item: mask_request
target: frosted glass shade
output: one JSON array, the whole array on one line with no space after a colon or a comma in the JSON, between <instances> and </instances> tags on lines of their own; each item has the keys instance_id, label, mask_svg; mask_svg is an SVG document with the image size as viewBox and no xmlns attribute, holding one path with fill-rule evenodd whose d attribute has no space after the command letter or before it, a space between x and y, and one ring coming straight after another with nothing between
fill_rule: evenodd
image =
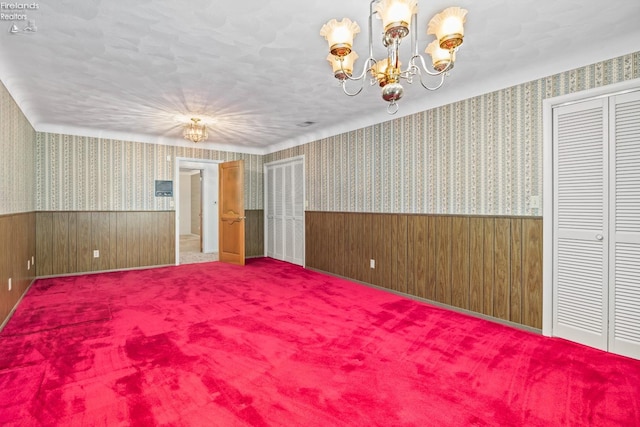
<instances>
[{"instance_id":1,"label":"frosted glass shade","mask_svg":"<svg viewBox=\"0 0 640 427\"><path fill-rule=\"evenodd\" d=\"M330 62L335 77L340 80L343 80L352 75L355 61L358 57L357 53L355 51L351 51L351 53L343 57L337 57L331 54L328 55L326 59ZM342 58L342 61L339 59Z\"/></svg>"},{"instance_id":2,"label":"frosted glass shade","mask_svg":"<svg viewBox=\"0 0 640 427\"><path fill-rule=\"evenodd\" d=\"M438 40L433 40L427 47L424 52L431 56L432 60L433 68L437 71L442 71L449 66L450 70L453 66L453 64L449 65L450 61L452 63L455 61L455 52L450 53L450 51L445 49L441 48Z\"/></svg>"},{"instance_id":3,"label":"frosted glass shade","mask_svg":"<svg viewBox=\"0 0 640 427\"><path fill-rule=\"evenodd\" d=\"M320 35L324 37L327 40L331 54L340 57L348 55L351 51L355 34L360 33L360 28L358 24L344 17L342 21L338 21L334 18L328 22L321 28Z\"/></svg>"},{"instance_id":4,"label":"frosted glass shade","mask_svg":"<svg viewBox=\"0 0 640 427\"><path fill-rule=\"evenodd\" d=\"M408 29L413 14L417 13L417 0L383 0L376 4L374 9L383 22L383 26L386 31L393 27L402 26Z\"/></svg>"},{"instance_id":5,"label":"frosted glass shade","mask_svg":"<svg viewBox=\"0 0 640 427\"><path fill-rule=\"evenodd\" d=\"M468 11L459 7L451 7L444 10L432 18L429 23L427 33L435 35L439 42L441 48L446 49L452 49L458 46L462 43L464 35L464 23L466 19L466 15Z\"/></svg>"}]
</instances>

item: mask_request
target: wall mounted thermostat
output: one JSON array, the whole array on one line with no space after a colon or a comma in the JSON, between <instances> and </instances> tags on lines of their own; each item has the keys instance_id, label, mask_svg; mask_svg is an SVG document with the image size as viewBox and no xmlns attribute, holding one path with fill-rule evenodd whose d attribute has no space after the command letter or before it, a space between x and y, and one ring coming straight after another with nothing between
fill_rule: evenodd
<instances>
[{"instance_id":1,"label":"wall mounted thermostat","mask_svg":"<svg viewBox=\"0 0 640 427\"><path fill-rule=\"evenodd\" d=\"M155 197L173 197L173 181L169 180L155 180Z\"/></svg>"}]
</instances>

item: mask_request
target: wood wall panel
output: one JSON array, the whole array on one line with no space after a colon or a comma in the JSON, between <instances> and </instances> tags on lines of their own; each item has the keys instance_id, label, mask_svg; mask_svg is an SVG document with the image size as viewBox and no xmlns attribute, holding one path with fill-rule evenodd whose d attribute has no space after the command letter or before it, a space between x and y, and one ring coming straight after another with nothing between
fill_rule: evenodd
<instances>
[{"instance_id":1,"label":"wood wall panel","mask_svg":"<svg viewBox=\"0 0 640 427\"><path fill-rule=\"evenodd\" d=\"M494 223L495 227L494 254L494 271L493 276L494 280L493 293L493 316L505 320L510 320L510 287L511 275L510 271L511 253L510 229L511 221L509 218L496 218Z\"/></svg>"},{"instance_id":2,"label":"wood wall panel","mask_svg":"<svg viewBox=\"0 0 640 427\"><path fill-rule=\"evenodd\" d=\"M426 298L432 300L436 299L437 255L437 239L436 232L437 228L436 217L432 216L428 216L427 246L428 250L427 256L428 262L426 293Z\"/></svg>"},{"instance_id":3,"label":"wood wall panel","mask_svg":"<svg viewBox=\"0 0 640 427\"><path fill-rule=\"evenodd\" d=\"M522 224L523 220L519 218L515 218L511 220L511 256L510 265L511 277L510 300L510 318L511 322L522 323L522 303L521 299L522 293Z\"/></svg>"},{"instance_id":4,"label":"wood wall panel","mask_svg":"<svg viewBox=\"0 0 640 427\"><path fill-rule=\"evenodd\" d=\"M71 262L70 269L73 271L92 271L93 258L92 235L92 220L90 212L79 212L75 215L70 215L70 235L73 234L71 230L75 227L75 244L70 244L70 256ZM73 242L72 237L69 242ZM75 265L72 261L75 260Z\"/></svg>"},{"instance_id":5,"label":"wood wall panel","mask_svg":"<svg viewBox=\"0 0 640 427\"><path fill-rule=\"evenodd\" d=\"M168 265L176 263L175 254L175 249L176 245L175 234L174 232L168 232L168 230L175 231L175 216L173 211L165 211L158 214L158 222L159 226L158 233L158 257L157 261L158 265Z\"/></svg>"},{"instance_id":6,"label":"wood wall panel","mask_svg":"<svg viewBox=\"0 0 640 427\"><path fill-rule=\"evenodd\" d=\"M64 274L171 264L175 264L175 213L171 211L84 212L69 211L67 212L38 212L34 214L35 222L35 239L37 243L35 250L38 256L37 269L37 276L59 275ZM93 250L99 250L99 258L93 258Z\"/></svg>"},{"instance_id":7,"label":"wood wall panel","mask_svg":"<svg viewBox=\"0 0 640 427\"><path fill-rule=\"evenodd\" d=\"M451 264L451 285L452 289L451 296L451 305L465 309L469 309L469 296L470 292L469 281L470 272L469 265L469 217L452 217L452 235Z\"/></svg>"},{"instance_id":8,"label":"wood wall panel","mask_svg":"<svg viewBox=\"0 0 640 427\"><path fill-rule=\"evenodd\" d=\"M412 215L408 217L407 230L407 236L408 240L407 249L407 293L413 295L425 298L427 297L427 288L426 286L428 278L428 235L427 237L429 217L421 215Z\"/></svg>"},{"instance_id":9,"label":"wood wall panel","mask_svg":"<svg viewBox=\"0 0 640 427\"><path fill-rule=\"evenodd\" d=\"M540 329L542 326L542 227L542 221L523 221L523 242L522 246L523 254L522 274L523 282L522 288L523 298L523 324Z\"/></svg>"},{"instance_id":10,"label":"wood wall panel","mask_svg":"<svg viewBox=\"0 0 640 427\"><path fill-rule=\"evenodd\" d=\"M345 237L345 213L338 213L337 212L330 223L330 233L332 245L330 245L329 249L325 255L325 264L332 265L336 275L345 276L345 263L344 256L346 249L346 245L347 241Z\"/></svg>"},{"instance_id":11,"label":"wood wall panel","mask_svg":"<svg viewBox=\"0 0 640 427\"><path fill-rule=\"evenodd\" d=\"M483 255L483 294L484 296L482 313L493 317L493 298L494 276L494 263L495 259L494 252L495 218L484 218L483 223L484 228ZM492 256L486 256L490 254Z\"/></svg>"},{"instance_id":12,"label":"wood wall panel","mask_svg":"<svg viewBox=\"0 0 640 427\"><path fill-rule=\"evenodd\" d=\"M13 276L13 249L11 239L12 216L0 216L0 302L0 319L4 321L12 309L14 302L14 295L5 287L9 277Z\"/></svg>"},{"instance_id":13,"label":"wood wall panel","mask_svg":"<svg viewBox=\"0 0 640 427\"><path fill-rule=\"evenodd\" d=\"M390 289L405 293L407 292L407 215L392 215L391 245L391 278Z\"/></svg>"},{"instance_id":14,"label":"wood wall panel","mask_svg":"<svg viewBox=\"0 0 640 427\"><path fill-rule=\"evenodd\" d=\"M451 224L451 217L443 216L435 216L436 224L436 291L435 300L445 304L451 304L451 251L452 247Z\"/></svg>"},{"instance_id":15,"label":"wood wall panel","mask_svg":"<svg viewBox=\"0 0 640 427\"><path fill-rule=\"evenodd\" d=\"M469 309L474 312L483 313L484 301L484 219L480 217L471 217L469 221L470 257L469 255L470 281L470 294Z\"/></svg>"},{"instance_id":16,"label":"wood wall panel","mask_svg":"<svg viewBox=\"0 0 640 427\"><path fill-rule=\"evenodd\" d=\"M31 261L38 263L35 238L36 234L36 216L34 212L14 214L0 216L0 325L4 323L19 300L36 276L36 268ZM12 284L10 291L8 285L9 277Z\"/></svg>"},{"instance_id":17,"label":"wood wall panel","mask_svg":"<svg viewBox=\"0 0 640 427\"><path fill-rule=\"evenodd\" d=\"M53 212L52 255L53 263L52 267L54 272L58 272L63 274L71 272L69 268L69 212Z\"/></svg>"},{"instance_id":18,"label":"wood wall panel","mask_svg":"<svg viewBox=\"0 0 640 427\"><path fill-rule=\"evenodd\" d=\"M141 234L140 229L142 225L139 219L138 212L125 212L126 220L125 242L126 246L126 256L125 265L127 268L131 268L143 265L140 260L141 244Z\"/></svg>"},{"instance_id":19,"label":"wood wall panel","mask_svg":"<svg viewBox=\"0 0 640 427\"><path fill-rule=\"evenodd\" d=\"M246 210L245 213L246 218L245 223L245 255L248 257L260 257L265 255L264 240L264 210Z\"/></svg>"},{"instance_id":20,"label":"wood wall panel","mask_svg":"<svg viewBox=\"0 0 640 427\"><path fill-rule=\"evenodd\" d=\"M36 247L37 272L39 276L47 276L53 274L53 220L53 212L42 212L37 214L36 229L36 234L38 237L38 244Z\"/></svg>"},{"instance_id":21,"label":"wood wall panel","mask_svg":"<svg viewBox=\"0 0 640 427\"><path fill-rule=\"evenodd\" d=\"M346 263L345 268L345 276L364 282L371 282L371 270L370 266L371 252L371 216L368 214L346 214L346 226L349 231L347 234L347 251L353 258L353 262Z\"/></svg>"},{"instance_id":22,"label":"wood wall panel","mask_svg":"<svg viewBox=\"0 0 640 427\"><path fill-rule=\"evenodd\" d=\"M160 234L160 221L156 220L153 227L148 228L145 232L142 233L141 260L141 264L152 265L159 265L160 263L157 248L159 246Z\"/></svg>"},{"instance_id":23,"label":"wood wall panel","mask_svg":"<svg viewBox=\"0 0 640 427\"><path fill-rule=\"evenodd\" d=\"M127 212L116 212L116 221L115 225L116 231L116 269L122 269L128 267L127 255Z\"/></svg>"},{"instance_id":24,"label":"wood wall panel","mask_svg":"<svg viewBox=\"0 0 640 427\"><path fill-rule=\"evenodd\" d=\"M77 257L78 243L78 231L77 216L73 215L67 215L68 233L68 243L66 260L66 271L69 272L77 271L78 261Z\"/></svg>"},{"instance_id":25,"label":"wood wall panel","mask_svg":"<svg viewBox=\"0 0 640 427\"><path fill-rule=\"evenodd\" d=\"M391 288L392 284L392 270L391 255L392 257L391 233L393 225L393 216L389 214L372 214L371 222L372 226L371 230L372 236L372 254L371 259L375 259L375 268L371 271L372 279L371 283L375 285L387 288Z\"/></svg>"},{"instance_id":26,"label":"wood wall panel","mask_svg":"<svg viewBox=\"0 0 640 427\"><path fill-rule=\"evenodd\" d=\"M467 216L461 215L417 215L360 213L306 212L306 266L435 301L541 329L542 309L542 222L541 218ZM370 259L375 259L375 269L368 268Z\"/></svg>"},{"instance_id":27,"label":"wood wall panel","mask_svg":"<svg viewBox=\"0 0 640 427\"><path fill-rule=\"evenodd\" d=\"M92 271L101 271L110 269L111 250L110 212L91 212L90 224L92 228L90 249L91 260L91 264L88 268ZM92 255L93 249L102 248L99 253L99 257L95 259Z\"/></svg>"},{"instance_id":28,"label":"wood wall panel","mask_svg":"<svg viewBox=\"0 0 640 427\"><path fill-rule=\"evenodd\" d=\"M109 234L108 241L106 238L104 243L108 243L108 269L116 269L118 265L118 252L117 245L118 241L117 226L118 216L119 216L118 212L108 212L109 224ZM159 248L160 251L164 248ZM99 271L98 269L93 271Z\"/></svg>"},{"instance_id":29,"label":"wood wall panel","mask_svg":"<svg viewBox=\"0 0 640 427\"><path fill-rule=\"evenodd\" d=\"M305 265L308 267L317 268L317 253L320 243L320 237L318 234L320 227L318 223L319 214L312 212L305 215Z\"/></svg>"}]
</instances>

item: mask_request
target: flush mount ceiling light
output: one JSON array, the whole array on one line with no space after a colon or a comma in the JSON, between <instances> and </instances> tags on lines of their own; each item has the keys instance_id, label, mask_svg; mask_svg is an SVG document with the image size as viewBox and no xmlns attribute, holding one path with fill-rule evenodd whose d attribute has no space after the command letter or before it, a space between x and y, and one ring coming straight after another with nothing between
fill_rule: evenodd
<instances>
[{"instance_id":1,"label":"flush mount ceiling light","mask_svg":"<svg viewBox=\"0 0 640 427\"><path fill-rule=\"evenodd\" d=\"M352 49L353 39L360 29L357 23L345 18L341 21L332 19L323 26L320 33L328 42L330 54L327 58L331 65L336 79L338 79L345 94L352 96L358 95L363 90L365 78L370 74L370 85L378 84L382 89L382 99L388 102L387 111L394 115L398 109L397 101L403 97L404 89L400 83L402 78L411 84L416 75L424 88L431 91L439 89L454 64L456 52L464 39L464 23L466 18L467 10L456 7L448 8L433 17L428 24L427 34L432 34L437 37L425 50L432 58L432 70L427 67L423 56L418 53L417 40L417 0L372 0L370 6L368 36L369 55L364 64L361 74L353 76L354 63L358 56ZM383 28L382 43L387 50L387 57L383 59L375 59L373 53L373 15L381 19ZM399 55L401 40L411 33L411 55L406 69L402 70ZM353 93L346 88L346 81L360 81L360 87ZM440 77L434 86L428 86L422 78L426 76Z\"/></svg>"},{"instance_id":2,"label":"flush mount ceiling light","mask_svg":"<svg viewBox=\"0 0 640 427\"><path fill-rule=\"evenodd\" d=\"M196 143L204 141L208 138L208 134L206 126L204 124L200 124L200 118L191 118L191 123L187 124L184 128L183 134L184 138L193 142Z\"/></svg>"}]
</instances>

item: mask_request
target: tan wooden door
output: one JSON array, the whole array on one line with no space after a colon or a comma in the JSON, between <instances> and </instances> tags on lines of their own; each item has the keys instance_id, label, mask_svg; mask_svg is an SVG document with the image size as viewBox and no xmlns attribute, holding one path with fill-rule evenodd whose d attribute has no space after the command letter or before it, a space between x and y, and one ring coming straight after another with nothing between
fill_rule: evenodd
<instances>
[{"instance_id":1,"label":"tan wooden door","mask_svg":"<svg viewBox=\"0 0 640 427\"><path fill-rule=\"evenodd\" d=\"M245 265L245 221L244 198L244 164L242 159L237 161L227 162L219 165L219 261L230 263L241 265Z\"/></svg>"}]
</instances>

